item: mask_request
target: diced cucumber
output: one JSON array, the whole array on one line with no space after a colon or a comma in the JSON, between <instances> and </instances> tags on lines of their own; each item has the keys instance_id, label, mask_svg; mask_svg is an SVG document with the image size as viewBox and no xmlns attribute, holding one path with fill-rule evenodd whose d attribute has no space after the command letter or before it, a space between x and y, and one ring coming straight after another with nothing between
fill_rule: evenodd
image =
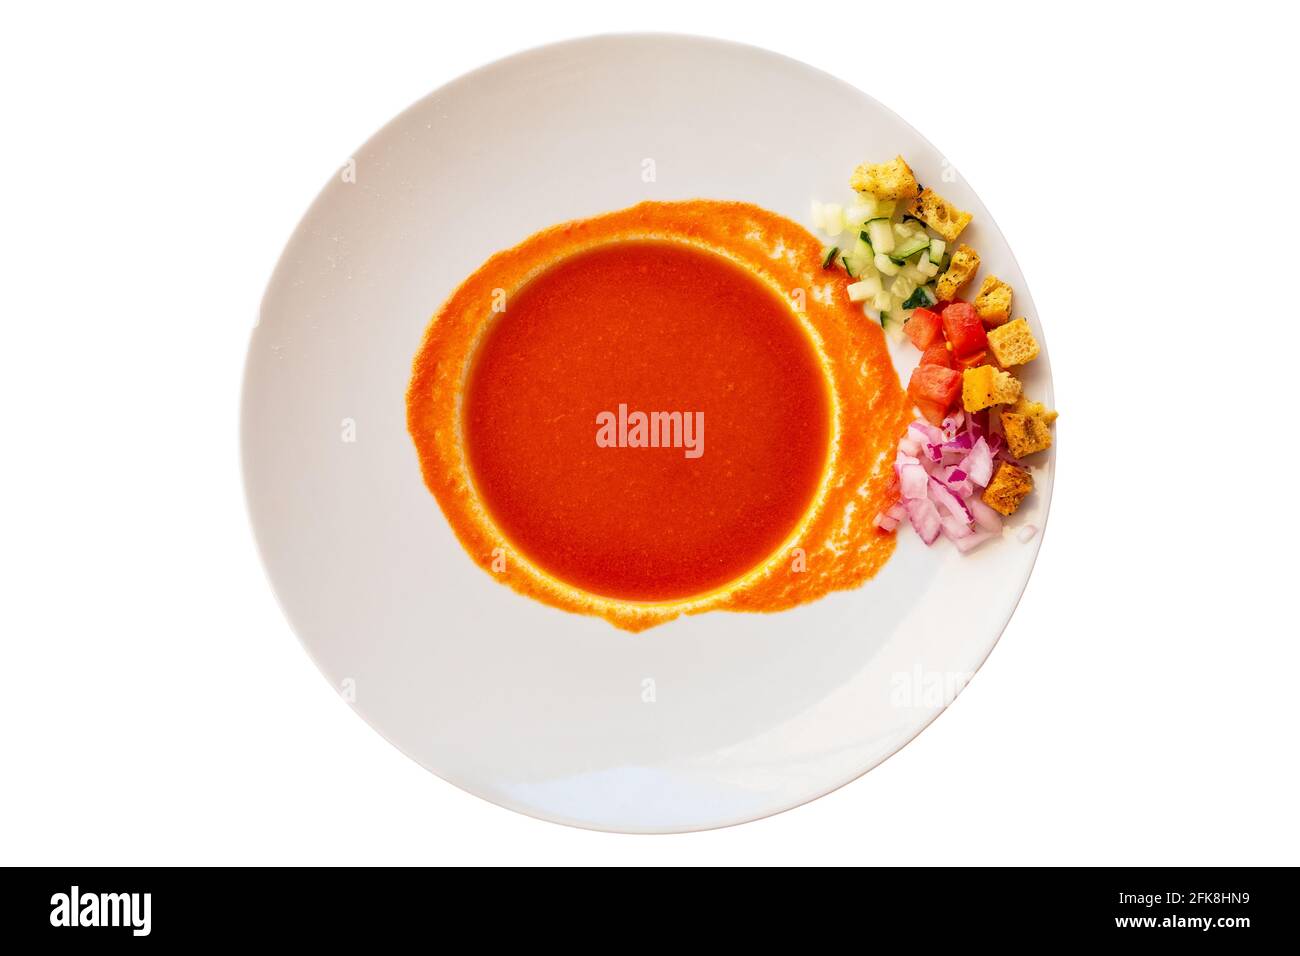
<instances>
[{"instance_id":1,"label":"diced cucumber","mask_svg":"<svg viewBox=\"0 0 1300 956\"><path fill-rule=\"evenodd\" d=\"M866 230L869 241L875 253L880 254L887 254L893 252L895 245L895 238L889 220L881 218L877 218L866 223Z\"/></svg>"},{"instance_id":2,"label":"diced cucumber","mask_svg":"<svg viewBox=\"0 0 1300 956\"><path fill-rule=\"evenodd\" d=\"M929 260L937 265L942 261L946 250L946 244L944 240L938 239L931 239L928 254Z\"/></svg>"},{"instance_id":3,"label":"diced cucumber","mask_svg":"<svg viewBox=\"0 0 1300 956\"><path fill-rule=\"evenodd\" d=\"M889 310L880 312L880 323L882 328L894 343L901 343L905 336L904 324L906 319L896 310Z\"/></svg>"},{"instance_id":4,"label":"diced cucumber","mask_svg":"<svg viewBox=\"0 0 1300 956\"><path fill-rule=\"evenodd\" d=\"M906 276L901 274L896 277L888 287L891 294L901 301L906 299L915 291L917 284Z\"/></svg>"},{"instance_id":5,"label":"diced cucumber","mask_svg":"<svg viewBox=\"0 0 1300 956\"><path fill-rule=\"evenodd\" d=\"M889 256L882 252L877 252L874 258L874 264L876 269L882 274L888 276L894 276L900 273L900 267Z\"/></svg>"},{"instance_id":6,"label":"diced cucumber","mask_svg":"<svg viewBox=\"0 0 1300 956\"><path fill-rule=\"evenodd\" d=\"M895 306L893 298L888 291L883 290L873 296L873 306L880 311L887 311Z\"/></svg>"},{"instance_id":7,"label":"diced cucumber","mask_svg":"<svg viewBox=\"0 0 1300 956\"><path fill-rule=\"evenodd\" d=\"M925 285L931 278L916 265L911 263L907 263L900 267L900 274L912 281L914 285Z\"/></svg>"},{"instance_id":8,"label":"diced cucumber","mask_svg":"<svg viewBox=\"0 0 1300 956\"><path fill-rule=\"evenodd\" d=\"M827 269L831 268L838 256L840 249L836 246L831 246L824 254L822 262L822 268Z\"/></svg>"},{"instance_id":9,"label":"diced cucumber","mask_svg":"<svg viewBox=\"0 0 1300 956\"><path fill-rule=\"evenodd\" d=\"M928 286L922 285L917 287L903 303L903 308L907 309L926 308L932 306L937 302L937 298L932 290Z\"/></svg>"},{"instance_id":10,"label":"diced cucumber","mask_svg":"<svg viewBox=\"0 0 1300 956\"><path fill-rule=\"evenodd\" d=\"M937 266L930 260L928 252L923 252L917 261L916 267L918 271L927 278L933 278L938 275L939 270Z\"/></svg>"},{"instance_id":11,"label":"diced cucumber","mask_svg":"<svg viewBox=\"0 0 1300 956\"><path fill-rule=\"evenodd\" d=\"M882 291L882 283L878 276L864 279L848 286L847 289L849 300L855 303L864 302L873 298Z\"/></svg>"},{"instance_id":12,"label":"diced cucumber","mask_svg":"<svg viewBox=\"0 0 1300 956\"><path fill-rule=\"evenodd\" d=\"M874 255L869 244L859 239L854 241L853 247L843 254L841 258L849 274L858 278L876 274L873 260Z\"/></svg>"},{"instance_id":13,"label":"diced cucumber","mask_svg":"<svg viewBox=\"0 0 1300 956\"><path fill-rule=\"evenodd\" d=\"M811 200L811 221L814 229L819 231L823 230L825 223L824 204L817 200Z\"/></svg>"},{"instance_id":14,"label":"diced cucumber","mask_svg":"<svg viewBox=\"0 0 1300 956\"><path fill-rule=\"evenodd\" d=\"M912 256L928 248L930 244L929 238L922 233L921 235L913 235L897 243L890 255L897 262L905 261Z\"/></svg>"}]
</instances>

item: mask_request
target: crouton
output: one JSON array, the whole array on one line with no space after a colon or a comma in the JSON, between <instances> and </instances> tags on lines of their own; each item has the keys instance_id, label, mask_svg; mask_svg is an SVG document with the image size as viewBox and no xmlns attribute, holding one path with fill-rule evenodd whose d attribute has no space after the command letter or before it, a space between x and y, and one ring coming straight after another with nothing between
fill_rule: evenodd
<instances>
[{"instance_id":1,"label":"crouton","mask_svg":"<svg viewBox=\"0 0 1300 956\"><path fill-rule=\"evenodd\" d=\"M994 276L987 276L983 281L973 303L980 318L988 326L1000 326L1007 322L1010 316L1013 290L1011 286Z\"/></svg>"},{"instance_id":2,"label":"crouton","mask_svg":"<svg viewBox=\"0 0 1300 956\"><path fill-rule=\"evenodd\" d=\"M897 199L912 200L920 193L920 188L912 171L902 157L898 156L890 162L881 164L861 164L854 171L850 180L850 186L855 190L883 200Z\"/></svg>"},{"instance_id":3,"label":"crouton","mask_svg":"<svg viewBox=\"0 0 1300 956\"><path fill-rule=\"evenodd\" d=\"M953 301L962 287L966 285L978 271L980 260L978 252L963 243L952 254L949 267L936 282L936 294L941 301Z\"/></svg>"},{"instance_id":4,"label":"crouton","mask_svg":"<svg viewBox=\"0 0 1300 956\"><path fill-rule=\"evenodd\" d=\"M1039 353L1039 347L1025 318L1021 318L989 331L987 335L989 346L997 362L1004 367L1023 365L1036 358Z\"/></svg>"},{"instance_id":5,"label":"crouton","mask_svg":"<svg viewBox=\"0 0 1300 956\"><path fill-rule=\"evenodd\" d=\"M1049 410L1040 402L1031 401L1023 394L1008 410L1017 413L1041 418L1046 425L1054 422L1058 416L1058 412L1054 410Z\"/></svg>"},{"instance_id":6,"label":"crouton","mask_svg":"<svg viewBox=\"0 0 1300 956\"><path fill-rule=\"evenodd\" d=\"M1001 462L982 495L982 500L996 511L1005 516L1013 514L1018 508L1023 500L1033 489L1032 475L1027 471L1005 462Z\"/></svg>"},{"instance_id":7,"label":"crouton","mask_svg":"<svg viewBox=\"0 0 1300 956\"><path fill-rule=\"evenodd\" d=\"M1042 418L1004 410L1000 416L1004 434L1008 448L1013 457L1019 459L1051 447L1052 441L1050 428Z\"/></svg>"},{"instance_id":8,"label":"crouton","mask_svg":"<svg viewBox=\"0 0 1300 956\"><path fill-rule=\"evenodd\" d=\"M1050 425L1057 419L1057 411L1046 409L1041 402L1031 401L1022 394L1015 403L1003 410L1000 416L1009 451L1017 459L1051 448L1052 440Z\"/></svg>"},{"instance_id":9,"label":"crouton","mask_svg":"<svg viewBox=\"0 0 1300 956\"><path fill-rule=\"evenodd\" d=\"M923 221L949 243L954 242L973 217L971 213L960 210L927 187L915 198L907 209L907 213Z\"/></svg>"},{"instance_id":10,"label":"crouton","mask_svg":"<svg viewBox=\"0 0 1300 956\"><path fill-rule=\"evenodd\" d=\"M969 413L995 405L1012 403L1021 396L1021 386L1020 381L1007 372L999 370L990 365L982 365L977 367L966 369L963 373L962 392L963 406Z\"/></svg>"}]
</instances>

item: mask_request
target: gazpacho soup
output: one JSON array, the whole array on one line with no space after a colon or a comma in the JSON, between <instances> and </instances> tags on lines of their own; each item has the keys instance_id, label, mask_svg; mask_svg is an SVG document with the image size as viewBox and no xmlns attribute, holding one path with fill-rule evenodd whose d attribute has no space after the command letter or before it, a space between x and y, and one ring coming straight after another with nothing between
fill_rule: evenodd
<instances>
[{"instance_id":1,"label":"gazpacho soup","mask_svg":"<svg viewBox=\"0 0 1300 956\"><path fill-rule=\"evenodd\" d=\"M871 522L888 505L895 443L908 421L908 407L879 330L848 304L843 274L822 269L823 250L813 235L785 218L749 204L697 200L647 204L550 228L489 259L458 288L432 319L417 354L407 397L408 423L426 483L470 558L513 590L558 608L600 616L625 630L643 630L689 612L782 610L864 582L888 559L895 541Z\"/></svg>"}]
</instances>

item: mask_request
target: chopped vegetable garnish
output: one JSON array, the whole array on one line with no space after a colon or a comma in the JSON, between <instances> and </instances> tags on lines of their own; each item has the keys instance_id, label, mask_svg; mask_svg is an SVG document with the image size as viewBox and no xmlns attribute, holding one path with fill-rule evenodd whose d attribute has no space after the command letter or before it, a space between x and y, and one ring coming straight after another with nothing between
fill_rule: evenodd
<instances>
[{"instance_id":1,"label":"chopped vegetable garnish","mask_svg":"<svg viewBox=\"0 0 1300 956\"><path fill-rule=\"evenodd\" d=\"M846 205L812 203L813 225L841 244L830 248L823 266L830 268L838 255L852 281L846 286L849 300L875 312L881 326L896 343L907 339L922 353L908 383L908 394L920 415L899 441L895 476L899 502L875 516L875 527L889 534L908 521L927 545L947 536L963 554L1002 534L1004 516L1014 513L1033 488L1033 477L1021 459L1051 447L1055 412L1025 398L1020 380L1006 370L1035 360L1040 349L1027 319L1011 320L1013 289L993 275L985 276L972 303L958 298L979 272L981 259L974 247L956 242L973 217L930 189L923 189L901 156L888 163L859 165L851 180L858 199ZM1038 532L1034 525L1018 529L1019 540L1027 541Z\"/></svg>"}]
</instances>

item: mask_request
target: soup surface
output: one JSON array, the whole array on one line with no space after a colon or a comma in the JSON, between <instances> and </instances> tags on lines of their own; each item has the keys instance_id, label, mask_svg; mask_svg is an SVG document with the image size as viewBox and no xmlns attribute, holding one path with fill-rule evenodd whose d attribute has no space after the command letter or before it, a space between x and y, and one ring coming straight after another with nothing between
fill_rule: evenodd
<instances>
[{"instance_id":1,"label":"soup surface","mask_svg":"<svg viewBox=\"0 0 1300 956\"><path fill-rule=\"evenodd\" d=\"M555 263L510 297L477 346L465 392L461 422L473 481L491 517L517 549L549 574L592 593L633 601L663 601L706 592L730 582L764 560L791 535L813 500L826 463L830 433L830 396L812 341L784 300L754 276L718 254L680 243L630 240L597 247Z\"/></svg>"}]
</instances>

